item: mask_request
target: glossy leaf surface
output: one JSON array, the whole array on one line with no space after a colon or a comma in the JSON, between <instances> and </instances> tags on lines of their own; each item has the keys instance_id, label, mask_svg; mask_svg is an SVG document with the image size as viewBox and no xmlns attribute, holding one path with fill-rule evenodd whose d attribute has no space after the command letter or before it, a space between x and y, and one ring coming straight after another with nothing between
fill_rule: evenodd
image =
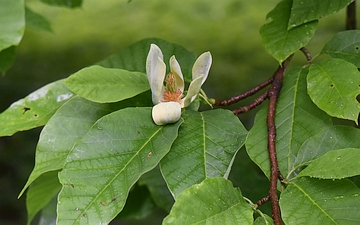
<instances>
[{"instance_id":1,"label":"glossy leaf surface","mask_svg":"<svg viewBox=\"0 0 360 225\"><path fill-rule=\"evenodd\" d=\"M247 132L237 117L227 110L218 109L209 111L199 112L188 110L182 113L182 117L184 121L179 131L179 136L174 143L168 155L161 161L160 168L170 190L175 198L180 192L193 185L201 182L208 177L228 177L235 155L240 148L244 143Z\"/></svg>"},{"instance_id":2,"label":"glossy leaf surface","mask_svg":"<svg viewBox=\"0 0 360 225\"><path fill-rule=\"evenodd\" d=\"M308 86L308 92L311 98L316 105L330 115L335 117L352 120L357 123L360 110L360 104L356 99L359 94L360 96L360 74L356 66L348 62L341 59L337 59L333 58L310 66L309 73L307 78Z\"/></svg>"},{"instance_id":3,"label":"glossy leaf surface","mask_svg":"<svg viewBox=\"0 0 360 225\"><path fill-rule=\"evenodd\" d=\"M223 178L208 178L201 183L193 186L187 189L179 195L169 215L164 219L163 224L181 225L185 224L189 225L194 224L240 224L244 225L253 223L253 211L251 207L243 198L240 190L233 187L231 182Z\"/></svg>"},{"instance_id":4,"label":"glossy leaf surface","mask_svg":"<svg viewBox=\"0 0 360 225\"><path fill-rule=\"evenodd\" d=\"M74 145L80 138L82 138L98 119L111 112L109 105L94 103L77 96L76 96L63 105L54 115L49 121L42 131L39 140L36 151L36 158L35 166L29 178L20 195L21 195L30 184L42 174L51 171L63 169L64 164Z\"/></svg>"},{"instance_id":5,"label":"glossy leaf surface","mask_svg":"<svg viewBox=\"0 0 360 225\"><path fill-rule=\"evenodd\" d=\"M103 103L120 101L134 96L150 89L149 83L146 74L119 69L110 68L106 68L99 66L90 66L79 71L67 78L64 83L75 93L91 101Z\"/></svg>"},{"instance_id":6,"label":"glossy leaf surface","mask_svg":"<svg viewBox=\"0 0 360 225\"><path fill-rule=\"evenodd\" d=\"M327 0L329 1L321 0L293 0L293 4L292 4L290 17L288 27L288 29L295 27L313 20L317 20L326 16L336 13L340 10L346 6L354 0Z\"/></svg>"},{"instance_id":7,"label":"glossy leaf surface","mask_svg":"<svg viewBox=\"0 0 360 225\"><path fill-rule=\"evenodd\" d=\"M322 180L307 178L299 178L295 182L290 183L280 196L280 203L282 218L286 224L295 224L299 225L314 224L324 224L328 225L332 224L354 225L360 223L360 214L358 213L360 208L360 189L354 185L351 181L345 179L333 181L331 180Z\"/></svg>"},{"instance_id":8,"label":"glossy leaf surface","mask_svg":"<svg viewBox=\"0 0 360 225\"><path fill-rule=\"evenodd\" d=\"M359 68L360 66L360 53L359 55L360 47L360 31L358 30L349 30L347 31L339 32L326 44L322 50L322 53L326 53L330 55L331 57L336 58L340 58L352 63Z\"/></svg>"},{"instance_id":9,"label":"glossy leaf surface","mask_svg":"<svg viewBox=\"0 0 360 225\"><path fill-rule=\"evenodd\" d=\"M314 160L302 171L300 173L297 177L306 176L324 179L341 179L347 177L351 177L356 175L360 175L360 148L347 148L345 149L334 150L328 152L322 156Z\"/></svg>"},{"instance_id":10,"label":"glossy leaf surface","mask_svg":"<svg viewBox=\"0 0 360 225\"><path fill-rule=\"evenodd\" d=\"M49 84L43 87L28 95L28 96L13 103L10 107L0 114L0 136L8 136L20 131L28 130L36 127L45 125L50 118L56 111L59 107L67 101L74 95L62 82L62 80L60 80Z\"/></svg>"},{"instance_id":11,"label":"glossy leaf surface","mask_svg":"<svg viewBox=\"0 0 360 225\"><path fill-rule=\"evenodd\" d=\"M306 140L320 132L320 128L331 125L331 120L329 116L314 105L306 92L306 79L307 69L295 68L285 74L283 86L277 103L275 123L277 128L276 132L277 144L277 157L281 173L285 176L292 170L296 157L301 146ZM269 156L267 149L267 128L266 121L268 108L265 106L256 114L254 125L249 132L246 143L246 149L250 157L262 170L269 178L270 172Z\"/></svg>"},{"instance_id":12,"label":"glossy leaf surface","mask_svg":"<svg viewBox=\"0 0 360 225\"><path fill-rule=\"evenodd\" d=\"M1 23L0 30L0 51L7 48L11 46L15 46L19 44L22 38L25 28L25 13L24 0L0 0L0 25Z\"/></svg>"},{"instance_id":13,"label":"glossy leaf surface","mask_svg":"<svg viewBox=\"0 0 360 225\"><path fill-rule=\"evenodd\" d=\"M288 24L290 15L290 11L292 4L292 0L283 0L267 15L267 19L272 21L260 27L260 34L262 38L262 41L267 51L281 64L285 59L298 50L306 45L310 40L313 36L317 27L317 21L313 21L296 27L288 31Z\"/></svg>"},{"instance_id":14,"label":"glossy leaf surface","mask_svg":"<svg viewBox=\"0 0 360 225\"><path fill-rule=\"evenodd\" d=\"M182 121L175 124L163 126L158 126L154 124L151 118L151 108L146 108L128 108L116 111L103 117L97 121L81 140L77 142L67 159L66 163L63 170L59 175L60 183L64 186L59 194L58 207L58 224L107 224L121 211L125 204L130 189L141 175L154 168L167 153L178 134L178 129Z\"/></svg>"},{"instance_id":15,"label":"glossy leaf surface","mask_svg":"<svg viewBox=\"0 0 360 225\"><path fill-rule=\"evenodd\" d=\"M317 134L309 138L301 147L298 153L298 155L294 164L294 168L300 168L309 164L313 160L319 157L332 150L347 148L358 148L360 145L360 139L356 137L360 137L360 130L356 128L347 126L329 126L324 128Z\"/></svg>"}]
</instances>

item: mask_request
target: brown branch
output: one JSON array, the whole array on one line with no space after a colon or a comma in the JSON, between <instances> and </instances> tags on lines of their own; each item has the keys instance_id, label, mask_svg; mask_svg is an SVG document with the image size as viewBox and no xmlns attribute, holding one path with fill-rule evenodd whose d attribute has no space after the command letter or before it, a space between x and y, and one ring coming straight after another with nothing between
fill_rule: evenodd
<instances>
[{"instance_id":1,"label":"brown branch","mask_svg":"<svg viewBox=\"0 0 360 225\"><path fill-rule=\"evenodd\" d=\"M347 6L346 19L346 30L355 30L357 26L356 23L356 0L355 0Z\"/></svg>"},{"instance_id":2,"label":"brown branch","mask_svg":"<svg viewBox=\"0 0 360 225\"><path fill-rule=\"evenodd\" d=\"M306 58L309 65L312 61L312 57L309 51L304 47L303 46L300 50L302 51Z\"/></svg>"},{"instance_id":3,"label":"brown branch","mask_svg":"<svg viewBox=\"0 0 360 225\"><path fill-rule=\"evenodd\" d=\"M247 112L253 109L261 104L264 100L268 98L268 91L267 91L264 93L253 101L253 102L246 106L241 107L234 110L231 111L236 115Z\"/></svg>"},{"instance_id":4,"label":"brown branch","mask_svg":"<svg viewBox=\"0 0 360 225\"><path fill-rule=\"evenodd\" d=\"M271 77L271 78L261 84L260 84L252 89L244 93L230 98L231 99L223 100L215 100L214 104L217 105L221 106L225 106L233 104L250 96L256 93L273 82L273 77Z\"/></svg>"},{"instance_id":5,"label":"brown branch","mask_svg":"<svg viewBox=\"0 0 360 225\"><path fill-rule=\"evenodd\" d=\"M268 149L270 161L270 172L271 170L270 179L270 184L269 195L271 203L272 213L273 219L275 225L282 225L281 219L279 203L277 192L277 180L281 177L277 159L276 154L276 133L275 116L277 100L279 96L282 85L283 80L286 67L292 56L291 56L283 62L282 66L279 66L274 75L274 80L269 90L269 103L267 119L268 133Z\"/></svg>"},{"instance_id":6,"label":"brown branch","mask_svg":"<svg viewBox=\"0 0 360 225\"><path fill-rule=\"evenodd\" d=\"M270 196L268 194L267 196L261 199L255 203L257 206L260 206L264 204L270 200Z\"/></svg>"}]
</instances>

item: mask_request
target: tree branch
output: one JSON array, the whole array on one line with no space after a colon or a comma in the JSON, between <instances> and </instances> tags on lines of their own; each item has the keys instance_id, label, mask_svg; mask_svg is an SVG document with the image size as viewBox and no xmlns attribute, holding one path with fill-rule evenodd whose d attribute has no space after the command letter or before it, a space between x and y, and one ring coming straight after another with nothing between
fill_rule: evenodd
<instances>
[{"instance_id":1,"label":"tree branch","mask_svg":"<svg viewBox=\"0 0 360 225\"><path fill-rule=\"evenodd\" d=\"M253 102L246 106L241 107L234 110L231 111L236 115L250 111L252 109L253 109L261 104L264 100L268 98L268 91L267 91L264 93L253 101Z\"/></svg>"},{"instance_id":2,"label":"tree branch","mask_svg":"<svg viewBox=\"0 0 360 225\"><path fill-rule=\"evenodd\" d=\"M269 90L269 103L267 119L268 133L268 149L270 161L270 171L271 169L270 182L269 195L271 203L273 220L275 225L282 225L281 219L279 203L277 192L277 183L278 179L282 177L280 174L276 153L276 133L275 116L277 100L279 96L282 85L283 80L286 67L290 60L292 56L290 56L283 62L282 66L279 66L274 75L274 80Z\"/></svg>"}]
</instances>

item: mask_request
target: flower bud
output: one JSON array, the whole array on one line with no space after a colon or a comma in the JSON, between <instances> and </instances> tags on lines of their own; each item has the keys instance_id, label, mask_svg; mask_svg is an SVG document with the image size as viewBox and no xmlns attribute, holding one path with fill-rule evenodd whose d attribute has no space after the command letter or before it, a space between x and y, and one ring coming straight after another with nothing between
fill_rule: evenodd
<instances>
[{"instance_id":1,"label":"flower bud","mask_svg":"<svg viewBox=\"0 0 360 225\"><path fill-rule=\"evenodd\" d=\"M161 102L153 107L152 110L152 117L156 125L163 125L176 122L180 119L181 115L181 105L177 102Z\"/></svg>"}]
</instances>

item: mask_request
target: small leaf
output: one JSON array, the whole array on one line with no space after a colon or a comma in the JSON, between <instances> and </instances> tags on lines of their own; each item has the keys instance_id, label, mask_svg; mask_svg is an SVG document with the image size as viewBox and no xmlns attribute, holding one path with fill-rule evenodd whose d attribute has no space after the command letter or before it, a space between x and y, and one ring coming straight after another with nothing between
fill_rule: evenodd
<instances>
[{"instance_id":1,"label":"small leaf","mask_svg":"<svg viewBox=\"0 0 360 225\"><path fill-rule=\"evenodd\" d=\"M62 80L60 80L49 84L41 88L30 94L25 98L13 103L10 107L0 114L0 136L10 136L18 131L22 131L27 130L44 125L56 111L59 107L71 98L74 94L63 84Z\"/></svg>"},{"instance_id":2,"label":"small leaf","mask_svg":"<svg viewBox=\"0 0 360 225\"><path fill-rule=\"evenodd\" d=\"M92 101L102 103L111 102L115 102L130 98L145 91L150 89L149 83L146 75L142 73L129 71L120 69L106 68L98 66L90 66L79 71L67 78L64 83L74 92L83 97Z\"/></svg>"},{"instance_id":3,"label":"small leaf","mask_svg":"<svg viewBox=\"0 0 360 225\"><path fill-rule=\"evenodd\" d=\"M330 180L321 180L306 178L305 177L296 180L288 185L286 189L281 194L280 199L280 203L282 218L285 224L295 224L299 225L316 224L324 224L328 225L332 224L336 225L340 224L349 225L355 225L360 224L360 214L358 213L360 209L360 189L347 179L334 181Z\"/></svg>"},{"instance_id":4,"label":"small leaf","mask_svg":"<svg viewBox=\"0 0 360 225\"><path fill-rule=\"evenodd\" d=\"M1 51L0 52L0 71L4 76L6 72L11 66L12 66L15 59L16 53L16 48L15 46L11 46L11 47L4 49Z\"/></svg>"},{"instance_id":5,"label":"small leaf","mask_svg":"<svg viewBox=\"0 0 360 225\"><path fill-rule=\"evenodd\" d=\"M307 69L298 67L290 70L285 74L283 85L277 104L275 119L276 124L277 156L280 170L284 176L291 172L299 150L302 144L309 138L320 132L320 128L328 126L332 124L331 119L326 113L316 107L306 93L306 79ZM254 125L249 132L246 142L246 149L250 157L262 170L269 178L270 170L269 155L267 149L267 135L268 135L266 122L268 107L264 107L256 114Z\"/></svg>"},{"instance_id":6,"label":"small leaf","mask_svg":"<svg viewBox=\"0 0 360 225\"><path fill-rule=\"evenodd\" d=\"M265 214L262 216L264 217L260 217L256 218L256 219L253 224L254 225L273 225L274 223L273 219L269 216Z\"/></svg>"},{"instance_id":7,"label":"small leaf","mask_svg":"<svg viewBox=\"0 0 360 225\"><path fill-rule=\"evenodd\" d=\"M50 32L52 31L51 26L47 19L46 19L41 15L32 11L32 10L27 7L25 7L25 11L26 25L27 26L37 30L49 31Z\"/></svg>"},{"instance_id":8,"label":"small leaf","mask_svg":"<svg viewBox=\"0 0 360 225\"><path fill-rule=\"evenodd\" d=\"M328 126L323 128L319 133L309 138L301 147L296 158L294 165L295 168L300 168L305 165L307 165L313 160L319 157L332 150L347 148L358 148L360 145L360 130L356 128L347 126Z\"/></svg>"},{"instance_id":9,"label":"small leaf","mask_svg":"<svg viewBox=\"0 0 360 225\"><path fill-rule=\"evenodd\" d=\"M292 29L292 28L311 21L317 20L326 16L334 14L344 8L354 0L331 0L331 4L327 1L321 0L293 0L290 17L288 25L288 29Z\"/></svg>"},{"instance_id":10,"label":"small leaf","mask_svg":"<svg viewBox=\"0 0 360 225\"><path fill-rule=\"evenodd\" d=\"M58 171L52 171L44 174L38 179L30 186L26 196L26 204L28 215L28 224L30 224L33 219L38 212L45 207L56 194L60 191L61 187L58 178Z\"/></svg>"},{"instance_id":11,"label":"small leaf","mask_svg":"<svg viewBox=\"0 0 360 225\"><path fill-rule=\"evenodd\" d=\"M41 2L54 6L62 6L72 8L80 7L82 4L82 0L40 0Z\"/></svg>"},{"instance_id":12,"label":"small leaf","mask_svg":"<svg viewBox=\"0 0 360 225\"><path fill-rule=\"evenodd\" d=\"M300 173L297 177L307 176L324 179L340 179L357 175L360 175L360 148L348 148L344 149L330 151L318 158L314 160L302 171Z\"/></svg>"},{"instance_id":13,"label":"small leaf","mask_svg":"<svg viewBox=\"0 0 360 225\"><path fill-rule=\"evenodd\" d=\"M193 185L201 182L208 177L228 177L235 156L237 152L244 143L247 132L237 117L232 114L229 110L218 109L216 110L198 112L187 110L183 112L182 117L185 121L182 125L179 131L179 136L174 143L171 150L161 162L160 169L167 184L174 197L187 188Z\"/></svg>"},{"instance_id":14,"label":"small leaf","mask_svg":"<svg viewBox=\"0 0 360 225\"><path fill-rule=\"evenodd\" d=\"M94 103L77 96L75 96L61 107L58 110L45 126L40 135L39 141L36 149L35 166L20 194L20 197L29 185L42 174L50 171L59 170L63 168L65 161L73 146L92 126L99 118L111 112L109 104L102 104Z\"/></svg>"},{"instance_id":15,"label":"small leaf","mask_svg":"<svg viewBox=\"0 0 360 225\"><path fill-rule=\"evenodd\" d=\"M24 0L0 0L0 25L1 23L0 30L0 51L8 48L12 46L17 46L20 42L24 33L25 27L25 13Z\"/></svg>"},{"instance_id":16,"label":"small leaf","mask_svg":"<svg viewBox=\"0 0 360 225\"><path fill-rule=\"evenodd\" d=\"M330 57L343 59L354 64L355 66L359 68L360 66L360 31L358 30L347 30L349 31L345 31L337 33L325 46L322 50L322 53L326 53L332 56Z\"/></svg>"},{"instance_id":17,"label":"small leaf","mask_svg":"<svg viewBox=\"0 0 360 225\"><path fill-rule=\"evenodd\" d=\"M341 59L329 59L329 60L316 64L312 64L310 67L307 79L308 85L308 93L315 104L321 109L331 116L351 120L357 123L360 110L360 104L356 99L359 94L360 96L360 74L356 66L348 62Z\"/></svg>"},{"instance_id":18,"label":"small leaf","mask_svg":"<svg viewBox=\"0 0 360 225\"><path fill-rule=\"evenodd\" d=\"M107 224L121 211L124 206L130 189L141 175L154 168L167 153L178 134L178 129L183 120L181 120L175 124L163 126L158 126L153 123L151 116L151 108L141 108L128 108L117 111L107 115L98 120L80 141L77 142L68 158L63 170L58 176L63 187L59 195L58 206L58 217L57 224L90 224ZM75 207L80 210L74 211ZM112 200L116 197L116 201Z\"/></svg>"},{"instance_id":19,"label":"small leaf","mask_svg":"<svg viewBox=\"0 0 360 225\"><path fill-rule=\"evenodd\" d=\"M159 167L156 167L156 168L148 172L142 176L139 180L139 184L142 185L146 185L148 188L152 197L153 201L161 208L169 212L171 208L174 203L174 199L171 194L166 184L166 183L161 174Z\"/></svg>"},{"instance_id":20,"label":"small leaf","mask_svg":"<svg viewBox=\"0 0 360 225\"><path fill-rule=\"evenodd\" d=\"M267 18L273 20L267 24L263 25L260 29L260 34L262 38L262 41L265 46L266 50L277 60L281 63L292 54L297 51L308 43L313 36L317 27L318 22L314 21L298 26L288 31L288 24L292 2L291 0L284 0L279 3L267 16Z\"/></svg>"},{"instance_id":21,"label":"small leaf","mask_svg":"<svg viewBox=\"0 0 360 225\"><path fill-rule=\"evenodd\" d=\"M243 198L240 190L233 187L231 182L223 178L207 178L202 183L194 185L181 193L178 197L169 215L164 219L163 224L165 225L170 224L174 225L179 224L179 225L204 224L225 224L229 225L234 224L250 225L253 224L253 211L251 207Z\"/></svg>"},{"instance_id":22,"label":"small leaf","mask_svg":"<svg viewBox=\"0 0 360 225\"><path fill-rule=\"evenodd\" d=\"M195 61L195 57L194 53L190 52L183 47L166 41L161 39L156 39L145 39L138 42L128 47L123 49L117 53L98 63L98 65L105 67L112 68L116 68L123 69L131 71L137 71L141 72L146 73L146 58L148 54L150 48L150 44L154 44L158 45L161 49L164 56L164 61L167 66L168 71L169 69L169 60L172 55L175 55L177 60L181 66L185 81L190 82L192 78L191 70Z\"/></svg>"}]
</instances>

